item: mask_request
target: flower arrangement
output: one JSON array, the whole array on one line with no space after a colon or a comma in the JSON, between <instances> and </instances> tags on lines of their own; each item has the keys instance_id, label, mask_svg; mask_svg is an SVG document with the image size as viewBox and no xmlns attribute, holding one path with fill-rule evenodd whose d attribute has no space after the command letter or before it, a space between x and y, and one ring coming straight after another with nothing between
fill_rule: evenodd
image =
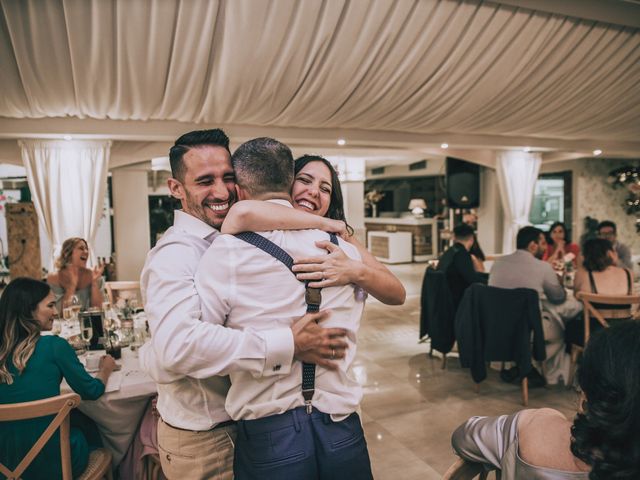
<instances>
[{"instance_id":1,"label":"flower arrangement","mask_svg":"<svg viewBox=\"0 0 640 480\"><path fill-rule=\"evenodd\" d=\"M608 181L614 188L625 187L629 193L623 205L627 214L636 216L636 229L640 234L640 166L633 167L629 166L625 166L614 170L609 173Z\"/></svg>"},{"instance_id":2,"label":"flower arrangement","mask_svg":"<svg viewBox=\"0 0 640 480\"><path fill-rule=\"evenodd\" d=\"M372 205L376 205L378 202L384 198L385 194L375 189L374 189L365 193L365 197L364 199L366 204Z\"/></svg>"}]
</instances>

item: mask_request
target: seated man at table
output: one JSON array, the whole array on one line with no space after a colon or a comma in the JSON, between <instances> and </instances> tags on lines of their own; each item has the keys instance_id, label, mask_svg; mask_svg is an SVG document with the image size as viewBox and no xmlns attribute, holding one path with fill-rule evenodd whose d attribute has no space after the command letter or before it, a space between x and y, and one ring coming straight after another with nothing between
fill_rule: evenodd
<instances>
[{"instance_id":1,"label":"seated man at table","mask_svg":"<svg viewBox=\"0 0 640 480\"><path fill-rule=\"evenodd\" d=\"M474 263L478 261L474 259L470 252L475 240L473 228L466 224L460 224L455 227L453 231L454 235L454 244L439 258L437 270L445 272L455 309L457 308L467 287L473 283L487 283L487 275L476 271Z\"/></svg>"},{"instance_id":2,"label":"seated man at table","mask_svg":"<svg viewBox=\"0 0 640 480\"><path fill-rule=\"evenodd\" d=\"M564 329L564 322L576 316L581 310L581 304L572 297L568 298L560 279L550 264L541 260L547 246L544 232L532 226L526 226L518 231L516 242L517 251L513 253L499 258L495 261L489 277L489 285L501 288L529 288L537 291L541 300L542 311L549 314L543 316L543 327L545 339L547 346L547 359L545 363L546 376L549 383L556 383L561 375L566 381L570 364L569 359L563 349Z\"/></svg>"},{"instance_id":3,"label":"seated man at table","mask_svg":"<svg viewBox=\"0 0 640 480\"><path fill-rule=\"evenodd\" d=\"M612 221L606 220L601 222L600 222L597 228L598 236L611 242L617 255L617 266L623 268L633 271L633 265L631 251L627 245L622 243L617 240L617 229L616 224Z\"/></svg>"}]
</instances>

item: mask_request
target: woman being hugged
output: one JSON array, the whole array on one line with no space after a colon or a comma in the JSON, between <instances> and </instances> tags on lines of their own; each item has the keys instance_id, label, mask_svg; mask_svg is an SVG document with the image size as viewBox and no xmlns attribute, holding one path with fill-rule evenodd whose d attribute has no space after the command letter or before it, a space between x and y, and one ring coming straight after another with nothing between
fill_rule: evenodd
<instances>
[{"instance_id":1,"label":"woman being hugged","mask_svg":"<svg viewBox=\"0 0 640 480\"><path fill-rule=\"evenodd\" d=\"M317 247L326 249L330 254L320 257L297 259L293 268L299 280L310 280L309 287L320 288L353 283L385 304L399 305L405 302L406 293L402 283L364 247L353 236L354 230L346 223L343 200L339 178L329 161L322 157L313 155L305 155L295 160L294 171L295 176L291 194L294 210L283 206L268 204L264 202L249 200L239 201L232 207L223 224L221 232L233 234L245 231L255 231L277 229L297 229L314 228L341 233L342 238L355 246L361 255L362 262L351 259L337 246L328 241L316 242Z\"/></svg>"},{"instance_id":2,"label":"woman being hugged","mask_svg":"<svg viewBox=\"0 0 640 480\"><path fill-rule=\"evenodd\" d=\"M48 275L47 281L56 296L56 300L60 311L71 303L74 296L78 298L81 307L84 311L90 307L101 307L103 300L102 290L103 286L103 279L102 275L104 267L96 267L92 270L86 267L89 256L89 249L86 241L78 237L73 237L64 241L60 255L56 260L55 264L57 271Z\"/></svg>"},{"instance_id":3,"label":"woman being hugged","mask_svg":"<svg viewBox=\"0 0 640 480\"><path fill-rule=\"evenodd\" d=\"M101 359L99 371L95 379L90 376L79 361L72 347L63 339L53 335L41 336L41 331L51 330L56 308L55 297L46 283L28 278L17 278L7 286L0 299L0 403L9 404L39 400L59 395L62 378L66 380L70 387L84 399L95 400L103 394L107 380L116 365L112 357L106 356ZM0 423L0 461L12 469L16 466L50 423L51 418L42 418ZM61 478L59 435L55 433L21 478ZM78 429L71 427L70 438L73 472L75 477L86 468L90 447L83 433Z\"/></svg>"}]
</instances>

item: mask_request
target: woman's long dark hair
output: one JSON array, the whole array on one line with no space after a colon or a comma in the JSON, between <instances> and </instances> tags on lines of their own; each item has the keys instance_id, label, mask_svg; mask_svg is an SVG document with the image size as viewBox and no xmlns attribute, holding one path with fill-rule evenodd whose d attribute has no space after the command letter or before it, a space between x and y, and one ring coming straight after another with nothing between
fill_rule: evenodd
<instances>
[{"instance_id":1,"label":"woman's long dark hair","mask_svg":"<svg viewBox=\"0 0 640 480\"><path fill-rule=\"evenodd\" d=\"M553 223L548 231L547 235L547 243L550 245L554 245L553 239L551 237L551 233L557 226L561 226L563 230L565 235L564 240L565 238L565 243L567 244L571 243L571 240L567 230L566 226L563 222L557 221Z\"/></svg>"},{"instance_id":2,"label":"woman's long dark hair","mask_svg":"<svg viewBox=\"0 0 640 480\"><path fill-rule=\"evenodd\" d=\"M614 479L623 480L640 479L640 321L620 321L620 322L593 334L585 350L578 372L578 382L587 399L583 404L583 411L576 415L572 428L571 450L574 455L592 467L589 479L594 480Z\"/></svg>"},{"instance_id":3,"label":"woman's long dark hair","mask_svg":"<svg viewBox=\"0 0 640 480\"><path fill-rule=\"evenodd\" d=\"M595 239L591 239L586 241L583 248L583 266L586 270L598 272L603 271L609 266L614 264L613 259L608 254L609 251L614 251L613 245L609 240L597 238Z\"/></svg>"},{"instance_id":4,"label":"woman's long dark hair","mask_svg":"<svg viewBox=\"0 0 640 480\"><path fill-rule=\"evenodd\" d=\"M7 364L10 357L14 366L19 372L23 371L33 351L40 334L41 327L38 321L34 319L33 314L40 302L48 296L51 287L45 282L24 277L20 277L11 281L5 289L0 299L0 383L11 384L14 380L8 369Z\"/></svg>"},{"instance_id":5,"label":"woman's long dark hair","mask_svg":"<svg viewBox=\"0 0 640 480\"><path fill-rule=\"evenodd\" d=\"M337 174L330 162L321 156L313 155L303 155L295 160L294 171L295 177L308 163L315 162L320 162L326 165L330 172L332 185L329 208L325 216L332 219L345 222L348 234L353 236L354 230L346 221L344 210L344 203L339 179Z\"/></svg>"}]
</instances>

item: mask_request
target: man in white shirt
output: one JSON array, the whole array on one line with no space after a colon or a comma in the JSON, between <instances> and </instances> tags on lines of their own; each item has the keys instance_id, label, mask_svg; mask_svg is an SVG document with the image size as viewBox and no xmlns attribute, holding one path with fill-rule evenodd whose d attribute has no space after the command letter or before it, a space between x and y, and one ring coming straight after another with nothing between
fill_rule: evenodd
<instances>
[{"instance_id":1,"label":"man in white shirt","mask_svg":"<svg viewBox=\"0 0 640 480\"><path fill-rule=\"evenodd\" d=\"M332 371L319 367L312 379L316 380L308 409L302 391L302 363L296 362L288 375L255 377L248 372L236 371L230 373L231 386L227 395L226 408L232 418L239 421L234 472L237 479L278 479L285 478L306 479L335 478L372 479L366 443L357 411L363 392L350 368L356 352L355 343L365 299L356 296L354 286L322 288L321 308L332 311L327 325L346 329L349 347L337 370ZM280 260L235 236L221 235L203 255L196 276L196 286L202 302L203 316L214 318L226 318L225 326L242 331L261 331L278 326L287 327L306 310L305 287ZM290 194L293 177L293 157L288 147L273 139L258 138L241 145L232 156L239 198L275 202L292 208ZM320 256L323 252L314 242L328 239L328 234L318 230L260 232L262 236L293 257ZM348 243L340 241L340 246L349 257L360 260L358 250Z\"/></svg>"},{"instance_id":2,"label":"man in white shirt","mask_svg":"<svg viewBox=\"0 0 640 480\"><path fill-rule=\"evenodd\" d=\"M170 151L172 175L168 182L172 195L181 201L182 209L175 212L174 224L149 253L141 277L141 290L153 339L140 350L140 364L158 383L158 410L162 418L158 426L158 440L163 471L169 479L191 479L232 478L234 425L224 409L225 398L229 384L228 377L219 376L239 369L257 377L279 376L290 372L294 356L314 363L323 363L327 345L347 345L337 336L345 331L320 328L313 320L324 318L327 314L315 314L294 325L274 325L272 329L258 332L235 330L221 326L225 317L213 318L201 315L199 298L194 283L194 278L200 258L218 235L218 230L229 208L236 198L235 177L231 164L227 137L220 129L189 132L180 137Z\"/></svg>"}]
</instances>

